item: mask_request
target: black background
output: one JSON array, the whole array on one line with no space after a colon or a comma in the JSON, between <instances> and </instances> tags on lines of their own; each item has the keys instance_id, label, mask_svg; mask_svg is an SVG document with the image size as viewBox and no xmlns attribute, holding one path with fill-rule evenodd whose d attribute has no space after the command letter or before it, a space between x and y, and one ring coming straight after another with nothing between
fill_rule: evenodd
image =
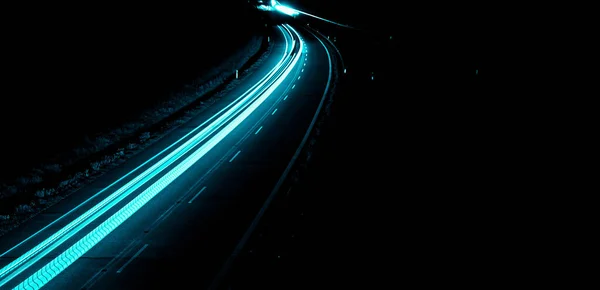
<instances>
[{"instance_id":1,"label":"black background","mask_svg":"<svg viewBox=\"0 0 600 290\"><path fill-rule=\"evenodd\" d=\"M508 244L498 246L503 239L501 222L506 216L501 212L507 198L503 193L504 183L498 176L504 169L503 133L498 126L500 113L504 107L490 91L488 81L489 39L493 21L486 7L428 2L288 1L292 6L329 19L354 26L362 30L349 30L322 24L319 28L325 33L339 37L339 45L348 67L348 80L336 96L334 121L320 159L321 171L315 171L319 196L309 202L318 222L312 232L336 251L326 251L318 244L313 245L309 263L295 268L314 265L315 259L324 259L319 268L330 274L328 282L351 284L358 279L370 286L390 281L399 284L433 281L443 283L466 279L463 273L472 273L473 280L489 277L488 266L507 250ZM70 132L72 127L94 127L90 109L64 110L66 106L86 107L91 99L99 115L109 108L126 111L136 107L141 97L127 97L129 93L165 91L191 74L207 56L228 46L213 46L211 39L231 40L231 31L247 25L236 21L245 13L230 2L214 2L207 6L86 7L89 13L47 12L40 7L34 16L26 8L22 13L28 17L11 22L11 49L4 53L10 77L2 93L3 143L14 146L6 154L25 144L63 142L56 132ZM118 86L123 94L112 98L105 97ZM144 85L158 82L164 87L149 89ZM65 34L50 37L50 32L63 29ZM80 35L85 41L72 41L72 35ZM100 50L111 53L100 53L104 58L91 57ZM57 48L53 42L62 38L66 39ZM318 284L317 278L304 278Z\"/></svg>"},{"instance_id":2,"label":"black background","mask_svg":"<svg viewBox=\"0 0 600 290\"><path fill-rule=\"evenodd\" d=\"M278 225L286 232L301 232L305 237L286 265L254 269L259 263L239 271L248 271L237 285L255 281L259 285L270 285L274 289L305 289L320 285L335 287L391 288L396 286L431 285L479 285L499 282L504 260L515 246L506 232L513 230L516 208L511 202L517 193L506 189L512 182L507 164L511 149L506 146L507 107L511 103L505 98L499 98L489 83L489 40L493 35L494 20L483 6L414 2L289 1L291 6L333 21L353 26L358 29L344 28L300 16L324 34L336 39L348 70L335 96L334 112L315 158L308 183L291 208L307 215L305 224L292 222L285 226L285 215L274 217L264 225L267 230ZM272 241L264 247L278 248L282 245ZM266 258L262 265L272 263Z\"/></svg>"},{"instance_id":3,"label":"black background","mask_svg":"<svg viewBox=\"0 0 600 290\"><path fill-rule=\"evenodd\" d=\"M3 51L0 57L2 76L0 83L0 131L2 135L2 176L25 170L46 157L82 142L86 135L90 137L136 116L145 109L166 98L170 92L201 75L225 57L237 51L262 24L242 0L187 3L154 3L132 4L89 3L67 4L46 3L40 4L14 3L4 4L2 32Z\"/></svg>"}]
</instances>

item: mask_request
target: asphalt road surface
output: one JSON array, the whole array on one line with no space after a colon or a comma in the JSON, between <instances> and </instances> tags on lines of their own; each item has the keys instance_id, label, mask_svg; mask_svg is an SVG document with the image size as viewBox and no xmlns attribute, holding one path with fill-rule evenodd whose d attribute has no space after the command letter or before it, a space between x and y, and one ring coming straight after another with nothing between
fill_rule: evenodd
<instances>
[{"instance_id":1,"label":"asphalt road surface","mask_svg":"<svg viewBox=\"0 0 600 290\"><path fill-rule=\"evenodd\" d=\"M247 229L289 164L307 132L331 79L332 63L336 60L330 46L303 28L274 27L270 38L275 44L273 51L263 65L230 93L203 113L176 129L144 151L20 227L0 239L0 288L42 289L148 289L156 287L174 289L204 289L209 286ZM98 209L96 218L80 219L82 228L65 232L51 243L43 243L92 208ZM210 125L242 102L239 97L247 95L254 100L218 127ZM115 194L119 188L132 184L136 185L121 191L113 205L97 206ZM155 195L147 195L168 179L172 181ZM216 128L202 139L195 134L211 128ZM133 205L138 204L145 193L147 202L134 211ZM244 95L253 88L270 91ZM201 140L183 149L181 143ZM164 157L178 152L182 155L177 159ZM149 172L146 179L138 178L142 172ZM36 245L44 245L40 251L32 251ZM199 160L185 161L199 155ZM127 219L124 211L131 213ZM28 259L18 262L25 255Z\"/></svg>"}]
</instances>

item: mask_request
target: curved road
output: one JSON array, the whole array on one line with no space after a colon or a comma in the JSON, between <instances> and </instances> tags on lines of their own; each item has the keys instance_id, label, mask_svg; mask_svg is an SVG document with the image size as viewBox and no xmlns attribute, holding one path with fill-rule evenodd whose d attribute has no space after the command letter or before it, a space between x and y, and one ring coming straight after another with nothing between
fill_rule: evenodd
<instances>
[{"instance_id":1,"label":"curved road","mask_svg":"<svg viewBox=\"0 0 600 290\"><path fill-rule=\"evenodd\" d=\"M335 55L325 41L302 28L283 25L274 28L270 39L276 43L269 58L237 87L207 110L173 131L142 152L69 197L2 238L0 244L0 289L148 289L157 287L205 289L211 284L263 205L302 142L330 84Z\"/></svg>"}]
</instances>

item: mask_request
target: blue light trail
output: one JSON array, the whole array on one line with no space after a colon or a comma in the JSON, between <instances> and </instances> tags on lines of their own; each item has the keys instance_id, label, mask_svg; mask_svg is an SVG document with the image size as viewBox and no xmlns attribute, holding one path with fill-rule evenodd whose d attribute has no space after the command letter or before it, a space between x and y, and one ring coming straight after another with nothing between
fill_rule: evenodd
<instances>
[{"instance_id":1,"label":"blue light trail","mask_svg":"<svg viewBox=\"0 0 600 290\"><path fill-rule=\"evenodd\" d=\"M271 95L286 78L299 60L304 48L304 42L299 41L299 53L293 55L288 53L288 36L293 38L292 32L300 39L299 34L291 27L286 25L278 28L284 35L286 43L286 48L280 61L268 74L249 90L217 114L169 147L173 146L219 115L211 124L145 171L117 190L108 197L42 242L4 267L0 271L0 286L4 285L55 249L121 201L172 165L189 152L193 153L179 163L126 205L65 251L18 285L15 289L39 289L89 250L161 191L215 146L243 121L263 102ZM292 51L297 42L292 41ZM151 158L154 159L169 148ZM138 170L141 166L128 173ZM203 141L207 142L198 147Z\"/></svg>"},{"instance_id":2,"label":"blue light trail","mask_svg":"<svg viewBox=\"0 0 600 290\"><path fill-rule=\"evenodd\" d=\"M284 5L280 4L278 1L272 0L270 6L262 5L258 6L258 9L265 11L278 11L284 14L295 17L301 14L315 18L332 24L348 28L355 29L357 28L344 24L340 23L321 17Z\"/></svg>"}]
</instances>

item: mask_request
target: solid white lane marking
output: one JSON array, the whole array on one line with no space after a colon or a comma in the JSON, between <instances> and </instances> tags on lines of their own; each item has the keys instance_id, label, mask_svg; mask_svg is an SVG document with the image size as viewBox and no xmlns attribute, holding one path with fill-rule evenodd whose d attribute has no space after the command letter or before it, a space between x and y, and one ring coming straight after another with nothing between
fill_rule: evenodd
<instances>
[{"instance_id":1,"label":"solid white lane marking","mask_svg":"<svg viewBox=\"0 0 600 290\"><path fill-rule=\"evenodd\" d=\"M116 273L121 273L127 265L131 263L135 258L139 256L142 252L144 250L148 247L148 244L145 244L141 249L124 264Z\"/></svg>"},{"instance_id":2,"label":"solid white lane marking","mask_svg":"<svg viewBox=\"0 0 600 290\"><path fill-rule=\"evenodd\" d=\"M229 162L232 162L238 155L241 151L242 150L239 151L231 158Z\"/></svg>"},{"instance_id":3,"label":"solid white lane marking","mask_svg":"<svg viewBox=\"0 0 600 290\"><path fill-rule=\"evenodd\" d=\"M187 203L191 204L206 188L206 186L204 186L199 192L195 194L195 196Z\"/></svg>"}]
</instances>

